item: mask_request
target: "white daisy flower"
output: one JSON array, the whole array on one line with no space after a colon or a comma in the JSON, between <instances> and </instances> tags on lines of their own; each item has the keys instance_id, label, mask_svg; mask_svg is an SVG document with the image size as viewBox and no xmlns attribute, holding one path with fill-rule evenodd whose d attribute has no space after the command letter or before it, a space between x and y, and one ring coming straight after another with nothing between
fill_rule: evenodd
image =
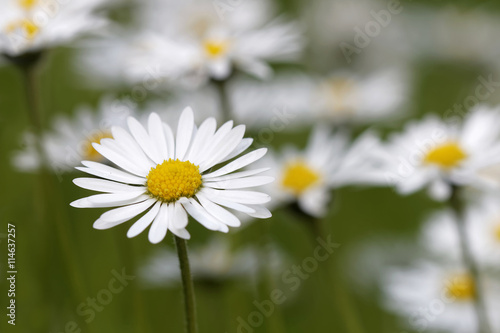
<instances>
[{"instance_id":1,"label":"white daisy flower","mask_svg":"<svg viewBox=\"0 0 500 333\"><path fill-rule=\"evenodd\" d=\"M465 214L465 222L468 240L475 261L485 268L497 268L500 263L500 207L498 197L485 197L480 202L468 207ZM461 258L460 241L456 225L455 216L452 212L445 210L432 216L426 224L423 230L422 243L432 254L444 259L459 261Z\"/></svg>"},{"instance_id":2,"label":"white daisy flower","mask_svg":"<svg viewBox=\"0 0 500 333\"><path fill-rule=\"evenodd\" d=\"M60 2L45 0L2 0L0 16L0 53L11 57L15 57L27 53L40 51L46 48L64 43L83 33L101 28L107 23L106 19L96 14L95 9L105 3L103 0L75 1L64 1Z\"/></svg>"},{"instance_id":3,"label":"white daisy flower","mask_svg":"<svg viewBox=\"0 0 500 333\"><path fill-rule=\"evenodd\" d=\"M438 331L458 333L465 333L476 332L478 326L476 314L474 308L474 300L477 290L472 278L461 265L447 264L428 261L416 262L410 268L392 269L387 272L384 281L383 289L385 296L385 306L405 318L405 325L415 331ZM496 279L485 277L482 286L484 287L489 319L495 332L500 329L500 318L497 314L500 310L500 287Z\"/></svg>"},{"instance_id":4,"label":"white daisy flower","mask_svg":"<svg viewBox=\"0 0 500 333\"><path fill-rule=\"evenodd\" d=\"M95 195L74 201L71 205L78 208L117 207L101 215L94 223L95 229L108 229L132 219L143 212L148 211L132 225L128 232L127 237L133 237L144 231L150 224L149 239L151 243L158 243L163 240L168 230L177 236L186 239L191 238L186 229L189 214L208 229L227 232L229 226L236 227L240 225L239 219L226 208L236 210L258 218L268 218L272 214L261 205L270 201L270 196L264 193L241 189L267 184L274 179L270 177L256 175L267 170L266 168L235 172L263 157L268 149L262 148L236 158L252 144L252 139L243 138L245 127L242 125L234 127L232 121L227 122L216 131L216 121L212 118L206 119L198 129L194 124L194 115L191 108L186 108L180 118L175 136L169 125L163 122L155 112L151 114L148 120L147 130L134 118L128 118L128 126L130 133L120 127L111 127L112 139L103 139L100 144L93 143L93 148L120 169L91 161L82 161L83 166L76 169L105 179L87 178L76 178L74 184L84 188L105 193ZM236 159L221 167L213 168L234 158Z\"/></svg>"},{"instance_id":5,"label":"white daisy flower","mask_svg":"<svg viewBox=\"0 0 500 333\"><path fill-rule=\"evenodd\" d=\"M451 121L447 123L433 116L428 117L422 121L409 123L402 134L392 135L385 151L385 157L387 162L386 177L388 182L394 185L401 194L410 194L428 186L431 197L437 200L444 200L450 197L452 185L468 185L484 189L491 188L491 182L480 174L480 171L487 167L498 163L500 156L500 129L496 125L500 120L500 112L499 108L493 109L484 106L479 106L470 111L462 125L458 125Z\"/></svg>"},{"instance_id":6,"label":"white daisy flower","mask_svg":"<svg viewBox=\"0 0 500 333\"><path fill-rule=\"evenodd\" d=\"M25 148L14 155L12 162L18 170L28 172L37 171L42 165L44 159L51 164L46 166L57 173L72 171L83 159L97 162L104 162L103 157L93 148L92 143L99 143L102 138L112 138L111 126L124 124L127 118L134 113L132 106L122 101L106 97L100 103L97 112L86 106L82 106L77 109L74 117L62 115L53 120L52 130L42 134L42 149L46 158L41 158L36 150L35 137L30 133L26 133L24 137Z\"/></svg>"},{"instance_id":7,"label":"white daisy flower","mask_svg":"<svg viewBox=\"0 0 500 333\"><path fill-rule=\"evenodd\" d=\"M180 3L173 1L155 1L140 4L138 15L141 22L138 23L141 38L133 38L143 41L144 48L135 48L130 61L130 65L123 68L124 76L140 81L154 73L155 78L173 86L181 84L189 86L198 86L210 79L222 80L227 78L237 69L262 78L269 76L272 72L269 62L284 62L296 60L303 44L300 32L296 24L286 21L282 18L272 19L272 12L269 2L265 1L242 2L222 19L218 17L220 13L212 1L204 0L191 0Z\"/></svg>"},{"instance_id":8,"label":"white daisy flower","mask_svg":"<svg viewBox=\"0 0 500 333\"><path fill-rule=\"evenodd\" d=\"M330 197L330 190L344 186L351 185L382 184L384 180L378 168L378 162L376 158L377 152L380 148L379 139L372 133L367 131L350 146L348 136L340 132L332 135L327 128L319 126L314 129L308 144L304 151L299 151L293 147L287 147L282 155L269 154L263 162L271 166L272 176L278 180L266 187L273 198L273 205L297 202L300 208L309 215L320 217L326 213Z\"/></svg>"},{"instance_id":9,"label":"white daisy flower","mask_svg":"<svg viewBox=\"0 0 500 333\"><path fill-rule=\"evenodd\" d=\"M408 89L408 80L405 74L401 70L385 69L374 73L365 77L361 77L352 72L344 71L337 72L326 78L316 83L311 98L312 109L316 116L331 122L346 122L365 123L388 118L397 114L403 114L402 109L403 102L407 99Z\"/></svg>"}]
</instances>

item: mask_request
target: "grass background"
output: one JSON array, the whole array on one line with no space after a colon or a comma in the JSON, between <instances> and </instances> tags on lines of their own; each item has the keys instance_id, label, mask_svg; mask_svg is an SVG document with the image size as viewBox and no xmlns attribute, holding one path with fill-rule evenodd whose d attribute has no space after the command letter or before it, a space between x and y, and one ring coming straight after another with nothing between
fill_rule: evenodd
<instances>
[{"instance_id":1,"label":"grass background","mask_svg":"<svg viewBox=\"0 0 500 333\"><path fill-rule=\"evenodd\" d=\"M135 274L137 267L145 263L157 246L167 247L175 251L170 234L161 245L154 246L147 241L147 232L131 240L125 238L129 223L104 231L92 230L92 223L105 209L76 210L67 204L90 193L73 185L71 181L78 173L66 173L60 180L51 175L21 173L12 168L10 161L13 152L20 148L21 135L29 126L21 77L15 68L3 65L0 69L0 234L7 234L7 223L16 224L17 264L17 326L7 325L5 315L7 283L5 277L7 255L5 239L1 239L0 326L2 332L91 332L182 332L183 318L181 287L142 289L138 280L134 280L103 309L89 325L76 312L78 305L108 286L114 270ZM407 197L400 197L393 190L385 188L373 189L346 188L339 191L327 217L328 225L334 240L342 245L327 263L335 268L335 276L330 280L322 278L320 273L313 273L297 291L287 294L288 300L254 332L279 332L280 321L288 333L311 332L346 332L341 315L329 296L341 277L347 276L345 261L351 250L364 242L386 235L400 236L410 241L416 237L423 218L439 206L421 193ZM414 79L413 96L410 102L414 111L411 117L416 118L430 112L441 113L474 92L478 75L489 76L489 70L479 65L459 63L419 61L412 68ZM269 287L262 283L255 285L233 281L221 284L205 283L198 281L195 285L197 295L200 332L237 332L237 317L247 317L255 308L252 301L268 299ZM80 104L96 105L103 92L85 88L70 62L75 50L59 48L46 55L39 78L45 129L49 128L51 119L57 114L70 113ZM235 237L237 245L262 244L268 237L287 253L290 264L298 264L311 255L316 244L311 241L309 230L299 217L284 210L278 210L272 220L256 222L236 235L231 234L226 237ZM378 306L380 295L377 290L364 294L347 278L342 288L351 293L364 327L370 332L403 332L403 327L398 319ZM497 1L429 1L418 1L436 7L451 5L467 8L484 8L498 13L500 5ZM271 145L277 147L292 142L303 147L310 129L278 133ZM190 245L206 243L212 233L191 222L189 228L193 236ZM400 128L406 119L394 123L381 124L382 132ZM288 2L282 0L283 7L292 13L298 10L298 1ZM41 197L40 183L47 183L52 188L50 197ZM281 284L279 274L272 283L276 286ZM73 320L79 328L67 326Z\"/></svg>"}]
</instances>

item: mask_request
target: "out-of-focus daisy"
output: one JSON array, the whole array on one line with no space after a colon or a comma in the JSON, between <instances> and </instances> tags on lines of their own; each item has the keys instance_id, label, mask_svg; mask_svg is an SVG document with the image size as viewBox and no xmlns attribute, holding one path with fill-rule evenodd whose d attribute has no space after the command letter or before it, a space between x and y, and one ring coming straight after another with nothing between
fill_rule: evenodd
<instances>
[{"instance_id":1,"label":"out-of-focus daisy","mask_svg":"<svg viewBox=\"0 0 500 333\"><path fill-rule=\"evenodd\" d=\"M39 51L68 41L83 33L101 28L106 24L107 20L101 16L95 13L97 7L101 6L104 2L103 0L75 1L65 1L59 2L43 0L2 0L0 16L0 53L11 57L15 57L26 53Z\"/></svg>"},{"instance_id":2,"label":"out-of-focus daisy","mask_svg":"<svg viewBox=\"0 0 500 333\"><path fill-rule=\"evenodd\" d=\"M124 68L125 76L141 81L153 72L156 79L175 85L182 83L188 86L197 86L211 79L222 80L228 78L235 68L259 77L268 77L272 72L269 62L284 62L296 59L303 43L299 29L296 24L280 18L273 19L273 11L268 1L252 1L235 4L233 10L225 12L222 18L216 3L206 0L181 1L155 1L139 4L138 10L140 39L145 47L135 47L129 65Z\"/></svg>"},{"instance_id":3,"label":"out-of-focus daisy","mask_svg":"<svg viewBox=\"0 0 500 333\"><path fill-rule=\"evenodd\" d=\"M57 173L70 171L83 160L103 162L103 157L93 148L92 143L99 143L102 138L111 138L111 126L124 124L127 118L134 113L132 106L121 101L108 98L103 98L96 113L89 106L82 106L77 109L74 117L63 115L56 117L53 123L52 130L42 134L42 148L45 158L40 158L35 145L35 137L30 133L26 133L24 137L25 149L13 155L13 163L20 171L34 171L40 168L44 160L48 163L47 167Z\"/></svg>"},{"instance_id":4,"label":"out-of-focus daisy","mask_svg":"<svg viewBox=\"0 0 500 333\"><path fill-rule=\"evenodd\" d=\"M402 134L393 135L390 139L385 152L387 163L386 175L387 181L393 184L400 193L409 194L428 186L431 197L437 200L444 200L450 197L452 185L468 185L481 188L491 188L492 184L486 178L482 177L479 171L491 165L498 163L500 156L500 129L496 125L500 120L500 110L482 106L472 109L461 126L454 123L447 123L431 115L422 121L409 123Z\"/></svg>"},{"instance_id":5,"label":"out-of-focus daisy","mask_svg":"<svg viewBox=\"0 0 500 333\"><path fill-rule=\"evenodd\" d=\"M326 127L318 126L314 130L307 146L304 151L300 151L293 147L287 147L282 155L270 154L262 162L271 167L271 174L277 181L266 187L273 198L273 205L297 202L300 208L309 215L318 217L325 214L330 196L330 190L348 185L382 184L384 180L378 168L377 152L380 148L379 140L373 133L367 132L350 145L348 136L340 132L332 135Z\"/></svg>"},{"instance_id":6,"label":"out-of-focus daisy","mask_svg":"<svg viewBox=\"0 0 500 333\"><path fill-rule=\"evenodd\" d=\"M500 263L500 207L498 197L486 197L480 202L472 205L466 210L465 219L468 242L475 260L484 267L496 268ZM455 215L451 212L446 210L438 213L432 216L424 227L422 240L423 246L429 250L431 254L436 255L443 259L454 260L460 260L462 256L460 249L460 242L455 219Z\"/></svg>"},{"instance_id":7,"label":"out-of-focus daisy","mask_svg":"<svg viewBox=\"0 0 500 333\"><path fill-rule=\"evenodd\" d=\"M232 249L230 244L227 238L214 237L210 242L204 245L197 245L190 250L190 261L191 271L194 279L203 282L214 283L237 279L254 280L259 270L259 252L256 248L250 247L245 247L236 249ZM141 276L147 286L162 286L171 284L180 281L179 267L177 263L178 259L174 252L169 251L165 249L160 249L152 256L141 270ZM278 250L273 250L269 256L270 264L275 270L281 272L277 269L283 266L283 256Z\"/></svg>"},{"instance_id":8,"label":"out-of-focus daisy","mask_svg":"<svg viewBox=\"0 0 500 333\"><path fill-rule=\"evenodd\" d=\"M228 232L230 226L236 227L240 225L239 219L226 208L233 209L258 218L266 218L272 215L262 205L270 201L270 195L244 189L266 184L274 180L270 176L255 176L267 170L265 168L245 171L237 171L263 157L267 149L259 149L238 157L244 151L251 145L252 140L243 138L245 127L241 125L233 128L233 121L228 121L216 131L216 121L212 118L207 119L197 128L194 124L193 110L186 108L181 115L175 135L168 124L163 122L157 114L153 113L149 116L147 130L134 118L128 118L128 126L130 133L120 127L111 127L112 139L102 139L100 144L92 144L96 151L121 169L90 161L83 161L79 170L102 178L76 178L74 184L84 188L105 193L95 195L74 201L71 205L78 208L119 207L102 214L94 224L95 229L108 229L132 219L143 212L148 211L132 225L128 232L128 237L134 237L151 225L149 232L149 240L153 243L159 243L169 230L178 237L187 239L191 236L186 229L189 214L208 229ZM224 166L217 168L221 163L235 159Z\"/></svg>"},{"instance_id":9,"label":"out-of-focus daisy","mask_svg":"<svg viewBox=\"0 0 500 333\"><path fill-rule=\"evenodd\" d=\"M396 112L401 112L402 104L407 97L408 83L406 75L400 71L394 70L383 70L365 77L361 77L351 72L343 71L334 73L325 79L318 81L311 97L312 110L319 118L324 119L330 122L360 122L364 123L382 119L394 116Z\"/></svg>"},{"instance_id":10,"label":"out-of-focus daisy","mask_svg":"<svg viewBox=\"0 0 500 333\"><path fill-rule=\"evenodd\" d=\"M385 294L385 304L387 308L399 314L406 319L405 325L416 331L438 331L458 333L468 333L477 331L477 319L474 307L474 299L477 289L473 280L464 268L458 265L428 261L414 263L410 268L392 269L388 271L383 282L383 290ZM483 285L488 309L488 315L495 332L500 328L500 318L497 314L500 310L500 287L495 280L485 276Z\"/></svg>"}]
</instances>

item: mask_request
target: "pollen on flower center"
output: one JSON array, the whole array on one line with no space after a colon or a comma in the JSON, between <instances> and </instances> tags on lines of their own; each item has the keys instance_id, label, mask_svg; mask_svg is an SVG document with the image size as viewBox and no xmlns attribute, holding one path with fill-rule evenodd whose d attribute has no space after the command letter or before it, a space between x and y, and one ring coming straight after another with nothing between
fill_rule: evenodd
<instances>
[{"instance_id":1,"label":"pollen on flower center","mask_svg":"<svg viewBox=\"0 0 500 333\"><path fill-rule=\"evenodd\" d=\"M199 171L199 167L188 161L184 161L169 159L151 169L147 177L147 184L148 194L153 197L164 202L173 202L182 197L193 197L202 184L202 177Z\"/></svg>"},{"instance_id":2,"label":"pollen on flower center","mask_svg":"<svg viewBox=\"0 0 500 333\"><path fill-rule=\"evenodd\" d=\"M82 156L87 160L94 161L98 161L102 159L102 156L95 149L92 144L95 143L100 143L101 140L105 138L112 138L111 132L107 131L97 131L88 136L86 141L83 143L82 152Z\"/></svg>"},{"instance_id":3,"label":"pollen on flower center","mask_svg":"<svg viewBox=\"0 0 500 333\"><path fill-rule=\"evenodd\" d=\"M313 185L319 181L320 176L317 172L313 170L302 161L291 163L286 166L284 171L284 175L282 181L282 185L286 188L292 191L296 195L300 194Z\"/></svg>"},{"instance_id":4,"label":"pollen on flower center","mask_svg":"<svg viewBox=\"0 0 500 333\"><path fill-rule=\"evenodd\" d=\"M434 164L446 169L450 169L458 166L463 160L467 158L467 155L457 142L450 142L439 146L429 151L425 157L424 162L428 164Z\"/></svg>"},{"instance_id":5,"label":"pollen on flower center","mask_svg":"<svg viewBox=\"0 0 500 333\"><path fill-rule=\"evenodd\" d=\"M203 46L206 53L209 57L213 58L217 58L222 56L227 53L227 52L229 48L229 42L225 40L210 40L212 39L204 41Z\"/></svg>"},{"instance_id":6,"label":"pollen on flower center","mask_svg":"<svg viewBox=\"0 0 500 333\"><path fill-rule=\"evenodd\" d=\"M466 274L458 275L453 277L447 281L446 288L448 294L458 300L464 301L473 300L476 294L476 288L473 278Z\"/></svg>"},{"instance_id":7,"label":"pollen on flower center","mask_svg":"<svg viewBox=\"0 0 500 333\"><path fill-rule=\"evenodd\" d=\"M327 81L327 90L331 104L331 109L335 112L347 112L351 111L349 104L349 96L354 93L355 87L355 83L352 79L346 78L336 78Z\"/></svg>"}]
</instances>

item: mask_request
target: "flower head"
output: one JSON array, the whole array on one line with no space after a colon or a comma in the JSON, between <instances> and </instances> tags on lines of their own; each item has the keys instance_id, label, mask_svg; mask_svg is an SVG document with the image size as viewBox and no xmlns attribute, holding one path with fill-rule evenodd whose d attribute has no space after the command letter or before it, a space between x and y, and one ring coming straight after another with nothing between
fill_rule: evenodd
<instances>
[{"instance_id":1,"label":"flower head","mask_svg":"<svg viewBox=\"0 0 500 333\"><path fill-rule=\"evenodd\" d=\"M385 152L387 163L387 179L394 184L399 192L403 194L412 193L429 185L430 196L438 200L443 200L449 197L453 185L468 185L485 189L494 187L496 183L481 173L484 169L499 163L500 157L500 129L496 125L500 120L500 111L496 109L490 109L484 106L479 106L471 111L464 121L463 125L443 121L431 116L420 122L410 123L402 134L392 136Z\"/></svg>"},{"instance_id":2,"label":"flower head","mask_svg":"<svg viewBox=\"0 0 500 333\"><path fill-rule=\"evenodd\" d=\"M240 221L228 208L259 218L270 218L270 212L261 205L270 201L270 196L264 193L241 189L262 185L274 181L271 177L256 175L268 169L262 169L234 172L263 157L267 150L262 148L236 158L251 145L252 140L243 138L245 127L240 125L233 128L232 121L226 122L216 132L216 122L214 118L207 118L198 129L194 124L194 116L191 108L186 108L181 115L175 136L168 123L163 123L157 114L153 113L149 116L147 130L134 118L128 118L128 126L130 133L119 127L111 127L112 139L102 139L100 144L94 143L93 147L103 156L119 168L108 166L98 162L82 161L83 166L76 169L105 179L87 178L76 178L74 184L84 188L105 193L92 196L74 201L70 205L80 208L105 207L120 207L102 214L94 224L95 229L107 229L132 219L142 213L147 212L133 224L127 235L133 238L151 225L148 239L153 243L158 243L164 238L168 230L180 237L188 239L190 235L186 229L189 214L208 229L228 232L228 226L236 227L240 225ZM230 163L218 168L223 163L233 159Z\"/></svg>"}]
</instances>

